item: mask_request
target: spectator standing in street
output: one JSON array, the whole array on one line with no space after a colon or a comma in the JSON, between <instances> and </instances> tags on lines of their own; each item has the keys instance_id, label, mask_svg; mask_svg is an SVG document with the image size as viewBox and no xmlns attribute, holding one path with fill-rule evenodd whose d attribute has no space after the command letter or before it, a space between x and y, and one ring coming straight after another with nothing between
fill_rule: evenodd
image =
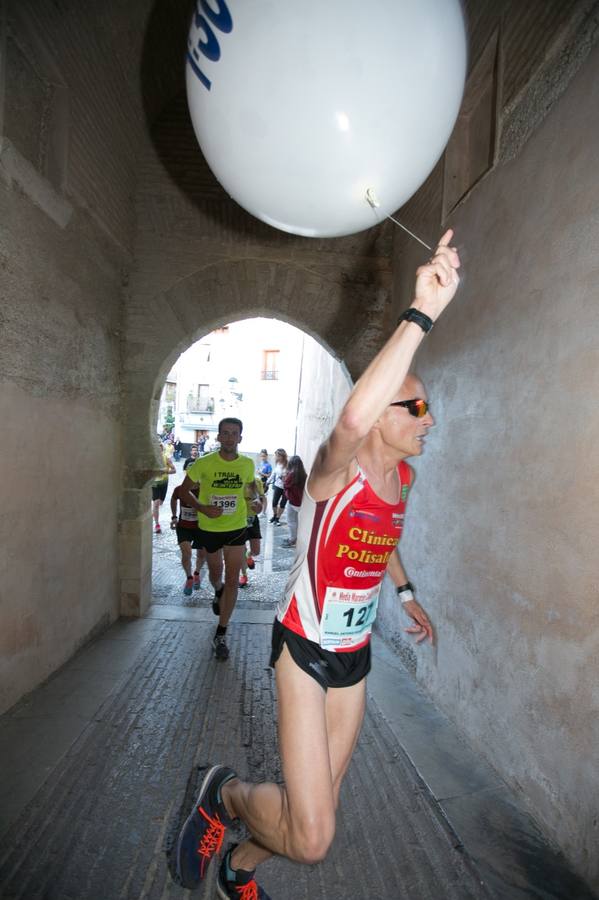
<instances>
[{"instance_id":1,"label":"spectator standing in street","mask_svg":"<svg viewBox=\"0 0 599 900\"><path fill-rule=\"evenodd\" d=\"M176 472L175 466L172 462L165 446L161 443L161 452L163 467L163 472L152 481L152 512L154 523L154 530L156 534L161 534L161 529L159 518L160 508L166 497L168 489L168 479L170 474Z\"/></svg>"},{"instance_id":2,"label":"spectator standing in street","mask_svg":"<svg viewBox=\"0 0 599 900\"><path fill-rule=\"evenodd\" d=\"M286 474L284 480L284 485L285 495L287 499L287 521L289 529L289 537L282 543L287 547L293 547L296 545L299 511L301 506L307 475L302 461L299 456L295 455L290 457Z\"/></svg>"},{"instance_id":3,"label":"spectator standing in street","mask_svg":"<svg viewBox=\"0 0 599 900\"><path fill-rule=\"evenodd\" d=\"M287 471L288 459L286 451L280 448L275 451L275 465L268 482L273 485L272 504L272 508L273 514L269 522L275 525L280 525L280 519L287 502L284 491L284 478Z\"/></svg>"},{"instance_id":4,"label":"spectator standing in street","mask_svg":"<svg viewBox=\"0 0 599 900\"><path fill-rule=\"evenodd\" d=\"M262 483L264 490L265 495L268 490L268 481L272 471L272 466L269 460L267 449L261 449L257 469L257 473Z\"/></svg>"},{"instance_id":5,"label":"spectator standing in street","mask_svg":"<svg viewBox=\"0 0 599 900\"><path fill-rule=\"evenodd\" d=\"M183 468L185 472L189 467L191 465L195 462L198 457L198 445L192 445L190 449L190 457L185 460Z\"/></svg>"}]
</instances>

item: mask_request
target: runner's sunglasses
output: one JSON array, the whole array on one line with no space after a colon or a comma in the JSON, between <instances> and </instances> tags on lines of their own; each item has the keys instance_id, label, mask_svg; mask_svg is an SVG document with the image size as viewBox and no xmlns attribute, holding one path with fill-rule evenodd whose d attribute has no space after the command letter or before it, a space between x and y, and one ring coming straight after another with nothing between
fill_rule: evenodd
<instances>
[{"instance_id":1,"label":"runner's sunglasses","mask_svg":"<svg viewBox=\"0 0 599 900\"><path fill-rule=\"evenodd\" d=\"M418 398L404 401L395 401L388 405L393 406L400 406L408 409L410 415L419 418L424 417L429 410L429 404L423 399Z\"/></svg>"}]
</instances>

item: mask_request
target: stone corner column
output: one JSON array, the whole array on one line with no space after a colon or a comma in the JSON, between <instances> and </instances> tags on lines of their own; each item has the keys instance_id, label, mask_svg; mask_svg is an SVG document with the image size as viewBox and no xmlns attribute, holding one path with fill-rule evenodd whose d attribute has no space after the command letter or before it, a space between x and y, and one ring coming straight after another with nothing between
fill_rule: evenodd
<instances>
[{"instance_id":1,"label":"stone corner column","mask_svg":"<svg viewBox=\"0 0 599 900\"><path fill-rule=\"evenodd\" d=\"M119 567L120 585L120 615L128 617L141 617L147 612L151 601L152 579L152 522L149 487L125 489L123 493L119 532L119 543L120 563Z\"/></svg>"}]
</instances>

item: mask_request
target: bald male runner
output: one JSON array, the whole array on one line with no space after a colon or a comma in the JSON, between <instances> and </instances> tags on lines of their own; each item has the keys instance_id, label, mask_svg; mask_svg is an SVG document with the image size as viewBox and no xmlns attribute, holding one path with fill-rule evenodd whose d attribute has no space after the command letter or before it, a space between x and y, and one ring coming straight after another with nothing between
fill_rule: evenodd
<instances>
[{"instance_id":1,"label":"bald male runner","mask_svg":"<svg viewBox=\"0 0 599 900\"><path fill-rule=\"evenodd\" d=\"M421 454L428 429L433 425L423 382L407 372L420 343L457 291L459 253L449 245L453 234L450 229L442 238L430 262L417 270L413 303L401 317L397 329L355 385L328 440L320 447L309 477L300 514L296 557L273 627L271 664L275 667L279 717L279 745L285 784L242 782L231 768L217 764L207 772L194 808L181 831L175 851L177 881L191 889L204 879L210 860L221 849L226 828L239 818L252 837L227 849L217 874L218 897L270 900L254 878L256 866L275 853L306 864L324 860L333 839L340 786L355 747L364 716L366 676L370 668L370 634L375 617L381 581L387 572L413 625L406 629L417 641L434 639L429 617L415 599L396 549L401 534L406 501L414 476L405 458Z\"/></svg>"}]
</instances>

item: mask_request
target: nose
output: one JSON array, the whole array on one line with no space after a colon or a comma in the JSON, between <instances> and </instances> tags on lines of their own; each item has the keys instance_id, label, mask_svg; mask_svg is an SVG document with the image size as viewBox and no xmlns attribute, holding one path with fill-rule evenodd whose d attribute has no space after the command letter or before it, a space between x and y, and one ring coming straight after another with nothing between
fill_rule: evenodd
<instances>
[{"instance_id":1,"label":"nose","mask_svg":"<svg viewBox=\"0 0 599 900\"><path fill-rule=\"evenodd\" d=\"M435 425L435 421L430 411L427 411L427 412L423 418L423 422L429 428L434 426Z\"/></svg>"}]
</instances>

